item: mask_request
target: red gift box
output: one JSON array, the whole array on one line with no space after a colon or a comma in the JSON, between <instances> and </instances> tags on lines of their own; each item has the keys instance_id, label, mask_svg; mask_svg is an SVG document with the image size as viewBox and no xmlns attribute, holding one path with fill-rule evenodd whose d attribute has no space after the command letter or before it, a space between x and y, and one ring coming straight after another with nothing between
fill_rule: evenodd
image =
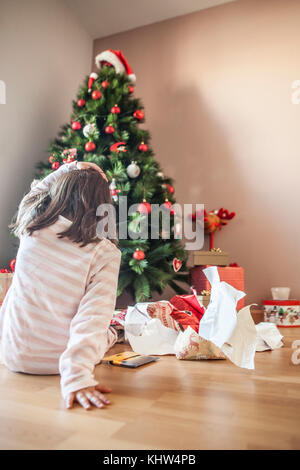
<instances>
[{"instance_id":1,"label":"red gift box","mask_svg":"<svg viewBox=\"0 0 300 470\"><path fill-rule=\"evenodd\" d=\"M221 281L225 281L226 282L238 290L245 291L244 286L244 268L238 266L236 267L228 266L226 267L217 267ZM210 266L205 265L203 266L195 266L190 269L190 283L196 290L199 296L203 290L210 290L211 288L210 284L202 270ZM243 298L237 303L237 309L239 310L244 307L245 303Z\"/></svg>"}]
</instances>

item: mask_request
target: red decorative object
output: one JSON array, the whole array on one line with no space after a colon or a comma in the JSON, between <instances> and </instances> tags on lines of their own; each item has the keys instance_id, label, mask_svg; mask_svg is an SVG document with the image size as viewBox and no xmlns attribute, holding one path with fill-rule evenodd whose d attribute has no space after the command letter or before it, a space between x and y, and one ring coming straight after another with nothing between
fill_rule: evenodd
<instances>
[{"instance_id":1,"label":"red decorative object","mask_svg":"<svg viewBox=\"0 0 300 470\"><path fill-rule=\"evenodd\" d=\"M106 126L105 131L107 134L111 134L115 132L115 128L111 125L107 125L109 126Z\"/></svg>"},{"instance_id":2,"label":"red decorative object","mask_svg":"<svg viewBox=\"0 0 300 470\"><path fill-rule=\"evenodd\" d=\"M9 266L12 272L13 272L15 271L16 259L12 259L9 264Z\"/></svg>"},{"instance_id":3,"label":"red decorative object","mask_svg":"<svg viewBox=\"0 0 300 470\"><path fill-rule=\"evenodd\" d=\"M131 85L129 85L128 88L130 94L134 93L134 87Z\"/></svg>"},{"instance_id":4,"label":"red decorative object","mask_svg":"<svg viewBox=\"0 0 300 470\"><path fill-rule=\"evenodd\" d=\"M105 80L101 83L102 88L105 89L109 86L109 82Z\"/></svg>"},{"instance_id":5,"label":"red decorative object","mask_svg":"<svg viewBox=\"0 0 300 470\"><path fill-rule=\"evenodd\" d=\"M63 163L66 164L73 162L75 159L73 157L69 156L69 157L63 159Z\"/></svg>"},{"instance_id":6,"label":"red decorative object","mask_svg":"<svg viewBox=\"0 0 300 470\"><path fill-rule=\"evenodd\" d=\"M124 142L116 142L116 143L111 145L110 147L110 151L113 152L119 153L120 152L125 152L127 151L125 147L126 143Z\"/></svg>"},{"instance_id":7,"label":"red decorative object","mask_svg":"<svg viewBox=\"0 0 300 470\"><path fill-rule=\"evenodd\" d=\"M225 281L232 286L237 289L243 291L245 290L244 277L244 268L240 267L231 267L228 266L224 267L217 267L221 281ZM209 266L207 264L202 266L195 266L190 269L190 285L194 286L199 296L203 290L210 291L211 287L209 282L203 272L203 270ZM238 302L237 308L238 310L244 307L244 298Z\"/></svg>"},{"instance_id":8,"label":"red decorative object","mask_svg":"<svg viewBox=\"0 0 300 470\"><path fill-rule=\"evenodd\" d=\"M133 256L133 258L139 261L143 260L145 258L145 254L142 250L138 249L136 249L132 256Z\"/></svg>"},{"instance_id":9,"label":"red decorative object","mask_svg":"<svg viewBox=\"0 0 300 470\"><path fill-rule=\"evenodd\" d=\"M109 49L102 52L96 56L95 60L96 66L100 69L105 66L113 66L117 73L126 73L128 78L131 82L135 82L136 78L135 74L133 72L122 51L118 50Z\"/></svg>"},{"instance_id":10,"label":"red decorative object","mask_svg":"<svg viewBox=\"0 0 300 470\"><path fill-rule=\"evenodd\" d=\"M98 74L94 72L92 72L89 77L88 84L88 92L91 92L91 89L94 82L98 77Z\"/></svg>"},{"instance_id":11,"label":"red decorative object","mask_svg":"<svg viewBox=\"0 0 300 470\"><path fill-rule=\"evenodd\" d=\"M221 208L222 209L208 212L204 211L204 230L206 234L209 234L210 238L210 249L214 249L214 233L221 230L222 226L227 225L227 222L224 220L230 220L235 217L236 213L234 212L229 213L229 211L225 209Z\"/></svg>"},{"instance_id":12,"label":"red decorative object","mask_svg":"<svg viewBox=\"0 0 300 470\"><path fill-rule=\"evenodd\" d=\"M73 130L80 130L81 128L82 127L80 122L79 121L75 121L71 124L73 125L71 126Z\"/></svg>"},{"instance_id":13,"label":"red decorative object","mask_svg":"<svg viewBox=\"0 0 300 470\"><path fill-rule=\"evenodd\" d=\"M90 141L85 144L85 149L87 152L91 152L95 150L96 146L94 142Z\"/></svg>"},{"instance_id":14,"label":"red decorative object","mask_svg":"<svg viewBox=\"0 0 300 470\"><path fill-rule=\"evenodd\" d=\"M166 184L165 186L167 190L170 194L174 194L175 190L173 186L169 184Z\"/></svg>"},{"instance_id":15,"label":"red decorative object","mask_svg":"<svg viewBox=\"0 0 300 470\"><path fill-rule=\"evenodd\" d=\"M95 90L91 93L93 94L91 95L93 100L97 100L101 99L102 95L101 91L99 90Z\"/></svg>"},{"instance_id":16,"label":"red decorative object","mask_svg":"<svg viewBox=\"0 0 300 470\"><path fill-rule=\"evenodd\" d=\"M111 113L114 114L120 114L120 110L121 111L119 106L117 105L116 105L111 108Z\"/></svg>"},{"instance_id":17,"label":"red decorative object","mask_svg":"<svg viewBox=\"0 0 300 470\"><path fill-rule=\"evenodd\" d=\"M141 110L136 110L133 114L133 116L137 119L141 121L144 119L144 112Z\"/></svg>"},{"instance_id":18,"label":"red decorative object","mask_svg":"<svg viewBox=\"0 0 300 470\"><path fill-rule=\"evenodd\" d=\"M139 145L139 148L138 146L139 151L143 152L147 152L149 147L148 146L148 145L143 142Z\"/></svg>"},{"instance_id":19,"label":"red decorative object","mask_svg":"<svg viewBox=\"0 0 300 470\"><path fill-rule=\"evenodd\" d=\"M149 214L151 211L151 204L147 202L145 201L147 200L143 200L143 202L138 205L137 211L141 214Z\"/></svg>"},{"instance_id":20,"label":"red decorative object","mask_svg":"<svg viewBox=\"0 0 300 470\"><path fill-rule=\"evenodd\" d=\"M56 161L52 163L51 168L54 170L58 169L60 165L60 163Z\"/></svg>"},{"instance_id":21,"label":"red decorative object","mask_svg":"<svg viewBox=\"0 0 300 470\"><path fill-rule=\"evenodd\" d=\"M182 261L176 258L174 258L173 261L173 268L175 272L177 272L181 269L182 265Z\"/></svg>"},{"instance_id":22,"label":"red decorative object","mask_svg":"<svg viewBox=\"0 0 300 470\"><path fill-rule=\"evenodd\" d=\"M163 205L166 210L170 210L170 214L173 215L174 215L175 212L174 211L172 208L172 203L166 199Z\"/></svg>"},{"instance_id":23,"label":"red decorative object","mask_svg":"<svg viewBox=\"0 0 300 470\"><path fill-rule=\"evenodd\" d=\"M53 163L55 160L55 158L52 154L49 158L49 163Z\"/></svg>"},{"instance_id":24,"label":"red decorative object","mask_svg":"<svg viewBox=\"0 0 300 470\"><path fill-rule=\"evenodd\" d=\"M179 322L181 326L185 329L190 325L197 333L199 329L199 324L205 312L205 308L200 305L197 298L194 293L190 295L177 295L172 298L169 302L178 310L174 310L171 314L171 317L175 320Z\"/></svg>"},{"instance_id":25,"label":"red decorative object","mask_svg":"<svg viewBox=\"0 0 300 470\"><path fill-rule=\"evenodd\" d=\"M84 99L79 99L77 102L77 106L80 107L81 107L85 106L86 102Z\"/></svg>"}]
</instances>

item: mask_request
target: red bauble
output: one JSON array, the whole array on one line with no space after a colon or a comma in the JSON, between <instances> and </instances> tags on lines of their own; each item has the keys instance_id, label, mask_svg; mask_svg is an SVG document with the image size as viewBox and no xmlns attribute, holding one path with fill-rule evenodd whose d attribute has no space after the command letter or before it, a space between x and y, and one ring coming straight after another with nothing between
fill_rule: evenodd
<instances>
[{"instance_id":1,"label":"red bauble","mask_svg":"<svg viewBox=\"0 0 300 470\"><path fill-rule=\"evenodd\" d=\"M146 143L145 145L143 141L139 146L138 149L139 147L139 151L144 152L148 151L148 146Z\"/></svg>"},{"instance_id":2,"label":"red bauble","mask_svg":"<svg viewBox=\"0 0 300 470\"><path fill-rule=\"evenodd\" d=\"M169 184L167 184L165 185L167 190L170 194L174 194L175 190L173 186Z\"/></svg>"},{"instance_id":3,"label":"red bauble","mask_svg":"<svg viewBox=\"0 0 300 470\"><path fill-rule=\"evenodd\" d=\"M144 114L142 110L136 110L133 114L134 117L139 120L143 120L144 118Z\"/></svg>"},{"instance_id":4,"label":"red bauble","mask_svg":"<svg viewBox=\"0 0 300 470\"><path fill-rule=\"evenodd\" d=\"M166 210L169 210L171 215L174 215L174 210L170 208L172 208L172 203L166 199L166 200L163 205Z\"/></svg>"},{"instance_id":5,"label":"red bauble","mask_svg":"<svg viewBox=\"0 0 300 470\"><path fill-rule=\"evenodd\" d=\"M101 91L99 90L95 90L91 93L93 94L91 95L93 100L97 100L101 99L102 95Z\"/></svg>"},{"instance_id":6,"label":"red bauble","mask_svg":"<svg viewBox=\"0 0 300 470\"><path fill-rule=\"evenodd\" d=\"M16 259L12 259L9 264L9 266L12 272L13 272L15 271Z\"/></svg>"},{"instance_id":7,"label":"red bauble","mask_svg":"<svg viewBox=\"0 0 300 470\"><path fill-rule=\"evenodd\" d=\"M73 125L71 126L73 130L80 130L81 128L82 127L80 122L79 121L75 121L71 124Z\"/></svg>"},{"instance_id":8,"label":"red bauble","mask_svg":"<svg viewBox=\"0 0 300 470\"><path fill-rule=\"evenodd\" d=\"M109 82L105 80L101 83L102 88L105 89L109 86Z\"/></svg>"},{"instance_id":9,"label":"red bauble","mask_svg":"<svg viewBox=\"0 0 300 470\"><path fill-rule=\"evenodd\" d=\"M143 202L138 205L137 211L141 214L149 214L151 211L151 204L147 202L144 200Z\"/></svg>"},{"instance_id":10,"label":"red bauble","mask_svg":"<svg viewBox=\"0 0 300 470\"><path fill-rule=\"evenodd\" d=\"M96 146L94 142L90 141L85 144L85 149L87 152L91 152L95 150Z\"/></svg>"},{"instance_id":11,"label":"red bauble","mask_svg":"<svg viewBox=\"0 0 300 470\"><path fill-rule=\"evenodd\" d=\"M142 250L138 249L137 248L133 254L133 258L139 261L143 260L145 258L145 254Z\"/></svg>"},{"instance_id":12,"label":"red bauble","mask_svg":"<svg viewBox=\"0 0 300 470\"><path fill-rule=\"evenodd\" d=\"M121 111L119 106L117 105L116 105L111 108L111 113L114 114L120 114L120 110Z\"/></svg>"},{"instance_id":13,"label":"red bauble","mask_svg":"<svg viewBox=\"0 0 300 470\"><path fill-rule=\"evenodd\" d=\"M107 125L109 126L106 126L105 131L107 134L111 134L115 132L115 128L111 125Z\"/></svg>"},{"instance_id":14,"label":"red bauble","mask_svg":"<svg viewBox=\"0 0 300 470\"><path fill-rule=\"evenodd\" d=\"M60 165L60 163L56 161L52 163L51 168L54 170L58 169Z\"/></svg>"},{"instance_id":15,"label":"red bauble","mask_svg":"<svg viewBox=\"0 0 300 470\"><path fill-rule=\"evenodd\" d=\"M49 158L49 162L52 163L55 161L55 158L52 154Z\"/></svg>"},{"instance_id":16,"label":"red bauble","mask_svg":"<svg viewBox=\"0 0 300 470\"><path fill-rule=\"evenodd\" d=\"M130 94L134 93L134 87L131 85L128 86L129 93L132 93Z\"/></svg>"},{"instance_id":17,"label":"red bauble","mask_svg":"<svg viewBox=\"0 0 300 470\"><path fill-rule=\"evenodd\" d=\"M77 102L77 106L80 107L81 107L85 106L86 102L84 99L79 99Z\"/></svg>"}]
</instances>

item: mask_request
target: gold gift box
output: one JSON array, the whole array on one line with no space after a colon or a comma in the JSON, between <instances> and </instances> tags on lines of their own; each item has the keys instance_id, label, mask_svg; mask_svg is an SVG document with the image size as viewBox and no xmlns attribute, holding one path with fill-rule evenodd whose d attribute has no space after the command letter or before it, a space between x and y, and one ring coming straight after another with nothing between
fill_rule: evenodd
<instances>
[{"instance_id":1,"label":"gold gift box","mask_svg":"<svg viewBox=\"0 0 300 470\"><path fill-rule=\"evenodd\" d=\"M222 266L227 266L228 264L228 253L224 252L219 249L214 249L210 251L195 251L194 254L194 265L197 266L201 265Z\"/></svg>"}]
</instances>

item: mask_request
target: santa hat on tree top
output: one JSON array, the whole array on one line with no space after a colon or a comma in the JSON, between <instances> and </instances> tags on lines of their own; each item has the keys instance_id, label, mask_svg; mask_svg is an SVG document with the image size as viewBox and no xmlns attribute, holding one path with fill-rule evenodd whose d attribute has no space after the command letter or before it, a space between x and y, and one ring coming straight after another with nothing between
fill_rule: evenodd
<instances>
[{"instance_id":1,"label":"santa hat on tree top","mask_svg":"<svg viewBox=\"0 0 300 470\"><path fill-rule=\"evenodd\" d=\"M100 70L104 65L108 64L112 65L115 69L117 73L127 73L129 80L135 83L136 77L123 54L120 50L114 50L110 49L105 51L104 51L96 56L95 61L96 65Z\"/></svg>"}]
</instances>

